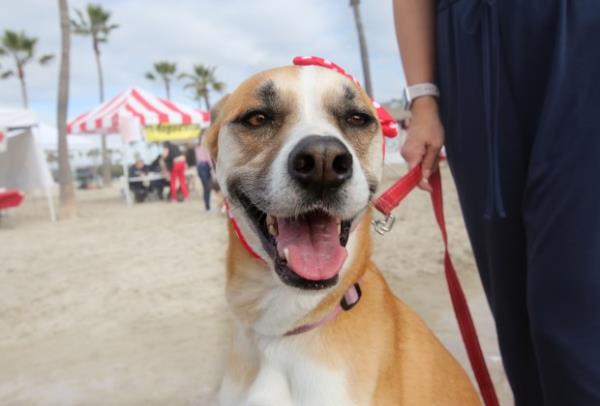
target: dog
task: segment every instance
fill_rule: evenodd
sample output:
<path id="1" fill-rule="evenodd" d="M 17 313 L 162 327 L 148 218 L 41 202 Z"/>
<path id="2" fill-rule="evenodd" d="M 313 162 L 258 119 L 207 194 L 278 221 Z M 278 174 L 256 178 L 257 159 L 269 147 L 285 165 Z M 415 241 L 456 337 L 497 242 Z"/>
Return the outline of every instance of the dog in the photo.
<path id="1" fill-rule="evenodd" d="M 320 66 L 287 66 L 258 73 L 245 81 L 219 104 L 219 113 L 207 133 L 206 144 L 215 163 L 216 175 L 228 205 L 231 219 L 226 265 L 226 297 L 233 316 L 233 336 L 225 373 L 217 396 L 219 405 L 285 406 L 290 405 L 324 406 L 359 405 L 477 405 L 480 400 L 466 373 L 415 313 L 395 296 L 371 259 L 371 215 L 369 203 L 376 193 L 382 176 L 383 162 L 382 130 L 371 100 L 359 86 L 343 75 Z"/>

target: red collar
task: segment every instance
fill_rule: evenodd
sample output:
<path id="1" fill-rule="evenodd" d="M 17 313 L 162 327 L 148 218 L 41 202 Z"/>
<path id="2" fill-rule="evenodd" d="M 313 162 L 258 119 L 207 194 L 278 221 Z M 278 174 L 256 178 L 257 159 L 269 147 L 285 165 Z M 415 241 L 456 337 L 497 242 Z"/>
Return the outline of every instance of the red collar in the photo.
<path id="1" fill-rule="evenodd" d="M 254 251 L 247 241 L 242 233 L 240 228 L 237 223 L 229 206 L 227 199 L 225 199 L 224 204 L 228 217 L 229 218 L 235 233 L 239 240 L 242 245 L 251 256 L 258 260 L 262 262 L 266 262 L 259 254 Z"/>

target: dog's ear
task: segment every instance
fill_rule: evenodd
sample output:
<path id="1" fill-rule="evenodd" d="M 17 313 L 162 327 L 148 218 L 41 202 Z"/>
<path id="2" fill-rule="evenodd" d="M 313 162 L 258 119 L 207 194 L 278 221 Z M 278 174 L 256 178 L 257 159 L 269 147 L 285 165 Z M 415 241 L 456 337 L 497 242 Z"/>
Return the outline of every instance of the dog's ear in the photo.
<path id="1" fill-rule="evenodd" d="M 218 121 L 213 121 L 205 134 L 204 139 L 204 146 L 208 151 L 213 162 L 216 163 L 218 152 L 218 134 L 220 130 L 221 123 L 217 120 Z"/>
<path id="2" fill-rule="evenodd" d="M 229 95 L 226 95 L 220 99 L 211 110 L 211 125 L 208 129 L 204 139 L 205 146 L 207 149 L 214 163 L 216 163 L 217 158 L 218 154 L 218 135 L 220 131 L 222 120 L 221 111 Z"/>

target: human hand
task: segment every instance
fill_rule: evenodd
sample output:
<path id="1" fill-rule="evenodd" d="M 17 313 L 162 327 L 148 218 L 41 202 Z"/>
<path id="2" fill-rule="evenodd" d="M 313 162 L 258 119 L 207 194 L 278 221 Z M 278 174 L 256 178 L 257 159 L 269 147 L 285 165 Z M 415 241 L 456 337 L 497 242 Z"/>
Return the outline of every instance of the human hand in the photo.
<path id="1" fill-rule="evenodd" d="M 422 165 L 422 179 L 418 186 L 422 189 L 432 193 L 432 188 L 428 180 L 432 173 L 438 170 L 439 158 L 439 154 L 444 142 L 444 131 L 439 116 L 437 101 L 434 97 L 420 97 L 414 101 L 411 110 L 412 116 L 407 131 L 407 136 L 401 151 L 402 155 L 407 162 L 410 170 L 419 165 Z"/>

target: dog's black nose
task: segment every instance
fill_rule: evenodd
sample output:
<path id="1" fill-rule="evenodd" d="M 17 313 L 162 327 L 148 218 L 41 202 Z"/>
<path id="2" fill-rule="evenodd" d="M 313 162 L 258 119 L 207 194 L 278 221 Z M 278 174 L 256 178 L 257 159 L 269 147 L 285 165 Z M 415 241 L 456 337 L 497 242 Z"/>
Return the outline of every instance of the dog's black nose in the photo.
<path id="1" fill-rule="evenodd" d="M 291 177 L 297 181 L 304 187 L 316 193 L 320 194 L 328 190 L 336 188 L 340 186 L 352 176 L 353 158 L 346 146 L 337 138 L 330 136 L 308 136 L 301 140 L 294 148 L 291 152 L 288 159 L 288 171 Z"/>

